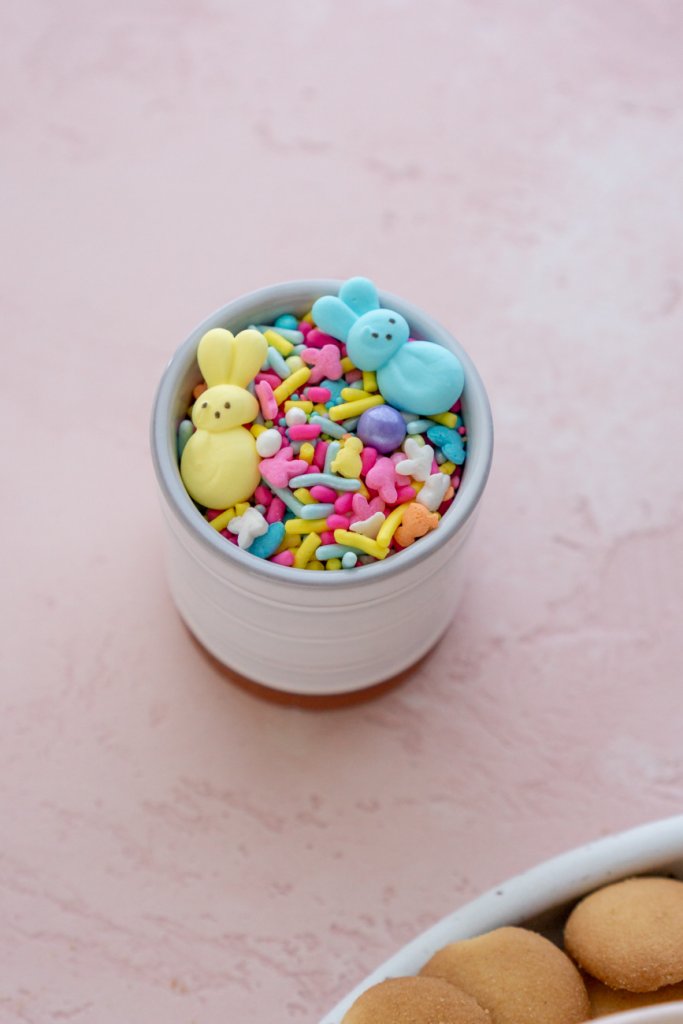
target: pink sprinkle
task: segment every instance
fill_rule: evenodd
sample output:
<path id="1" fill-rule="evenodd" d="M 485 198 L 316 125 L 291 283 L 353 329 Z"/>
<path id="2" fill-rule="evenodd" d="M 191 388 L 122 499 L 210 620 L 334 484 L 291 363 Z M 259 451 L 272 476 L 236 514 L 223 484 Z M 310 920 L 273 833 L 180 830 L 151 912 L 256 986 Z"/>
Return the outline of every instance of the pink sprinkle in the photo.
<path id="1" fill-rule="evenodd" d="M 319 470 L 323 470 L 325 461 L 328 446 L 328 442 L 322 440 L 317 443 L 312 464 Z"/>
<path id="2" fill-rule="evenodd" d="M 273 497 L 268 509 L 265 517 L 268 523 L 280 522 L 284 516 L 286 507 L 283 501 L 278 497 Z"/>
<path id="3" fill-rule="evenodd" d="M 314 485 L 310 490 L 311 496 L 317 501 L 325 503 L 334 503 L 337 499 L 337 492 L 330 488 L 322 485 Z"/>
<path id="4" fill-rule="evenodd" d="M 313 328 L 311 323 L 307 321 L 303 320 L 298 323 L 298 330 L 306 336 Z"/>
<path id="5" fill-rule="evenodd" d="M 384 501 L 390 504 L 395 503 L 397 494 L 396 487 L 397 482 L 403 483 L 407 482 L 406 478 L 400 477 L 396 474 L 394 462 L 389 458 L 383 457 L 378 459 L 366 476 L 365 480 L 367 487 L 377 492 Z"/>
<path id="6" fill-rule="evenodd" d="M 413 500 L 416 495 L 416 493 L 413 487 L 407 485 L 397 489 L 397 499 L 398 503 L 401 503 Z"/>
<path id="7" fill-rule="evenodd" d="M 206 519 L 210 522 L 222 513 L 220 510 L 209 509 L 206 513 Z"/>
<path id="8" fill-rule="evenodd" d="M 458 432 L 461 436 L 466 434 L 466 428 L 463 426 L 462 426 L 458 428 Z"/>
<path id="9" fill-rule="evenodd" d="M 254 495 L 257 503 L 268 507 L 271 503 L 273 499 L 273 495 L 269 489 L 263 485 L 259 485 L 256 490 Z"/>
<path id="10" fill-rule="evenodd" d="M 377 450 L 370 446 L 365 446 L 361 454 L 362 472 L 364 477 L 370 469 L 374 466 L 377 460 L 378 456 Z"/>
<path id="11" fill-rule="evenodd" d="M 224 538 L 230 542 L 236 544 L 238 543 L 238 537 L 234 534 L 230 533 L 230 532 L 227 528 L 219 532 Z"/>
<path id="12" fill-rule="evenodd" d="M 339 344 L 338 340 L 327 334 L 321 331 L 317 328 L 312 328 L 306 335 L 306 344 L 317 348 L 321 348 L 326 345 L 331 344 L 338 346 Z"/>
<path id="13" fill-rule="evenodd" d="M 454 474 L 451 479 L 452 485 L 455 490 L 457 490 L 460 484 L 461 480 L 460 475 Z"/>
<path id="14" fill-rule="evenodd" d="M 323 545 L 327 545 L 336 543 L 334 537 L 334 533 L 331 531 L 324 531 L 321 535 L 321 542 Z"/>
<path id="15" fill-rule="evenodd" d="M 307 399 L 308 399 L 315 403 L 325 403 L 331 399 L 331 393 L 328 388 L 317 386 L 312 386 L 305 389 L 304 393 Z"/>
<path id="16" fill-rule="evenodd" d="M 432 461 L 431 474 L 435 474 L 439 472 L 439 466 L 435 459 Z"/>
<path id="17" fill-rule="evenodd" d="M 320 424 L 302 423 L 304 424 L 295 424 L 288 428 L 289 437 L 293 440 L 311 440 L 317 437 L 321 432 L 321 428 Z"/>
<path id="18" fill-rule="evenodd" d="M 326 523 L 330 531 L 333 531 L 337 529 L 347 529 L 349 525 L 349 521 L 347 517 L 339 514 L 333 514 L 327 517 Z"/>
<path id="19" fill-rule="evenodd" d="M 269 560 L 270 561 L 280 565 L 291 567 L 294 562 L 294 554 L 292 550 L 286 550 L 278 554 L 272 556 Z"/>
<path id="20" fill-rule="evenodd" d="M 293 449 L 288 446 L 282 448 L 275 456 L 261 460 L 259 467 L 260 473 L 264 480 L 275 487 L 287 487 L 290 479 L 303 473 L 310 468 L 304 460 L 292 459 Z"/>
<path id="21" fill-rule="evenodd" d="M 461 409 L 461 401 L 459 398 L 451 408 L 450 412 L 451 411 L 457 414 L 460 413 Z"/>
<path id="22" fill-rule="evenodd" d="M 360 380 L 362 380 L 362 371 L 355 369 L 350 371 L 346 375 L 346 381 L 350 384 Z"/>
<path id="23" fill-rule="evenodd" d="M 341 515 L 349 513 L 352 507 L 353 492 L 345 492 L 335 500 L 335 512 Z"/>
<path id="24" fill-rule="evenodd" d="M 266 420 L 272 420 L 276 418 L 278 411 L 278 406 L 273 394 L 273 390 L 270 384 L 264 380 L 257 384 L 255 388 L 256 394 L 259 401 L 261 410 L 263 415 Z"/>
<path id="25" fill-rule="evenodd" d="M 256 385 L 264 381 L 270 385 L 273 389 L 278 386 L 281 382 L 280 378 L 274 374 L 266 372 L 262 372 L 256 375 L 255 380 Z"/>

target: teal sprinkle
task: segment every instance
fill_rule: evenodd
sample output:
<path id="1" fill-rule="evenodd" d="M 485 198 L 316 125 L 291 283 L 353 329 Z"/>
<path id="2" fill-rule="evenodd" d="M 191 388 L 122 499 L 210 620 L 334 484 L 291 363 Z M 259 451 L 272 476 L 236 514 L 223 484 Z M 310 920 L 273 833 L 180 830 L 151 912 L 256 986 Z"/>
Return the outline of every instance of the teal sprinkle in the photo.
<path id="1" fill-rule="evenodd" d="M 284 359 L 282 356 L 274 347 L 270 346 L 268 352 L 268 357 L 269 365 L 278 376 L 283 380 L 290 376 L 291 372 Z"/>
<path id="2" fill-rule="evenodd" d="M 355 550 L 345 545 L 337 544 L 331 544 L 329 545 L 321 545 L 316 549 L 315 556 L 319 561 L 326 561 L 335 558 L 339 558 L 343 560 L 343 556 L 347 554 L 356 554 Z"/>
<path id="3" fill-rule="evenodd" d="M 294 489 L 301 487 L 311 487 L 317 485 L 323 485 L 341 491 L 358 491 L 362 487 L 359 479 L 348 479 L 323 472 L 324 473 L 310 473 L 295 477 L 289 481 L 289 486 Z"/>
<path id="4" fill-rule="evenodd" d="M 341 447 L 338 441 L 334 441 L 329 444 L 326 454 L 324 465 L 324 472 L 327 474 L 331 474 L 331 465 L 338 453 Z"/>
<path id="5" fill-rule="evenodd" d="M 266 559 L 273 555 L 282 542 L 285 535 L 285 529 L 284 522 L 275 522 L 270 524 L 266 533 L 254 540 L 247 550 L 251 554 L 261 558 Z"/>
<path id="6" fill-rule="evenodd" d="M 309 417 L 309 422 L 320 425 L 323 433 L 331 437 L 342 438 L 347 431 L 340 425 L 317 413 L 312 413 Z"/>
<path id="7" fill-rule="evenodd" d="M 327 503 L 304 504 L 300 514 L 300 518 L 305 520 L 322 519 L 334 513 L 334 504 Z"/>
<path id="8" fill-rule="evenodd" d="M 407 423 L 407 431 L 408 435 L 413 435 L 420 434 L 424 432 L 434 425 L 432 421 L 424 419 L 417 419 Z"/>
<path id="9" fill-rule="evenodd" d="M 281 499 L 288 508 L 293 512 L 296 517 L 300 517 L 302 510 L 305 506 L 295 498 L 289 490 L 277 487 L 271 484 L 266 480 L 262 478 L 264 482 L 271 492 Z M 304 484 L 298 484 L 295 486 L 307 486 Z M 306 479 L 306 477 L 302 477 L 299 479 Z"/>

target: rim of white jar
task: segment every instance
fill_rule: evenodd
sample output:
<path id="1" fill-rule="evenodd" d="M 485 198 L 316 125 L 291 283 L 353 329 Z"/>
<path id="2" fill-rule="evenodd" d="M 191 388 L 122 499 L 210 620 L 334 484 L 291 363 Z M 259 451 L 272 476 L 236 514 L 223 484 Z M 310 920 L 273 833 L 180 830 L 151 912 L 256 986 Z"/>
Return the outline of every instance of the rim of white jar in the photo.
<path id="1" fill-rule="evenodd" d="M 254 556 L 225 540 L 203 517 L 185 489 L 180 476 L 177 454 L 177 425 L 171 417 L 181 384 L 195 366 L 196 383 L 202 378 L 196 362 L 197 345 L 205 332 L 214 327 L 224 327 L 236 333 L 250 325 L 272 322 L 279 315 L 291 312 L 304 314 L 319 296 L 337 293 L 343 281 L 339 279 L 304 279 L 270 285 L 243 295 L 222 306 L 200 323 L 180 346 L 170 360 L 160 380 L 153 406 L 150 436 L 153 462 L 158 482 L 165 500 L 179 522 L 196 536 L 206 548 L 224 560 L 227 567 L 238 567 L 256 576 L 298 587 L 347 587 L 400 574 L 446 545 L 461 529 L 476 509 L 488 479 L 493 452 L 493 425 L 489 401 L 481 378 L 471 358 L 451 333 L 417 306 L 383 290 L 379 291 L 381 306 L 398 311 L 409 323 L 412 336 L 441 344 L 455 353 L 464 367 L 465 383 L 462 397 L 464 417 L 468 432 L 468 447 L 460 484 L 453 502 L 436 529 L 401 551 L 391 554 L 387 559 L 336 572 L 316 572 L 280 565 Z"/>

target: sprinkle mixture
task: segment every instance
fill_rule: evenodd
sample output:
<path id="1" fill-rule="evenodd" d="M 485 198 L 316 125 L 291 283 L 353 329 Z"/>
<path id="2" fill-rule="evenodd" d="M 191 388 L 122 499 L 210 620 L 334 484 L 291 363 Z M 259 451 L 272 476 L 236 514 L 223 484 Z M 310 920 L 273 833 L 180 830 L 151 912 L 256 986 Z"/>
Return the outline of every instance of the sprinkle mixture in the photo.
<path id="1" fill-rule="evenodd" d="M 292 314 L 281 315 L 271 324 L 252 326 L 267 340 L 267 355 L 259 373 L 246 389 L 258 400 L 259 414 L 244 427 L 255 437 L 261 479 L 251 499 L 226 509 L 203 509 L 204 516 L 218 534 L 254 556 L 288 567 L 317 571 L 347 570 L 390 557 L 436 528 L 458 492 L 468 439 L 459 401 L 436 415 L 424 416 L 392 408 L 380 393 L 375 372 L 358 370 L 347 354 L 346 344 L 318 329 L 310 312 L 300 320 Z M 178 458 L 194 432 L 191 406 L 178 428 Z M 193 401 L 200 400 L 208 385 L 201 383 L 193 390 Z"/>

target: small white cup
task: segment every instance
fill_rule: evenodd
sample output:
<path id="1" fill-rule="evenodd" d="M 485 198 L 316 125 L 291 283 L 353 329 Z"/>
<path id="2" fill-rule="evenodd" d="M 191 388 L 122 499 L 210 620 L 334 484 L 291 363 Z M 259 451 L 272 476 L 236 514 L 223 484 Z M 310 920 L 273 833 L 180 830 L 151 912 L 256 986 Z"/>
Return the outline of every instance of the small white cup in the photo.
<path id="1" fill-rule="evenodd" d="M 494 432 L 485 388 L 469 356 L 445 329 L 412 305 L 388 293 L 380 292 L 382 306 L 397 310 L 409 322 L 413 335 L 442 345 L 457 354 L 466 372 L 461 406 L 468 433 L 468 452 L 457 497 L 435 530 L 386 560 L 354 569 L 326 572 L 298 570 L 259 559 L 226 542 L 202 517 L 184 488 L 179 472 L 176 446 L 177 428 L 191 402 L 192 389 L 202 378 L 195 359 L 199 340 L 210 328 L 223 327 L 236 333 L 251 324 L 268 323 L 287 311 L 303 315 L 320 295 L 338 293 L 340 280 L 305 280 L 270 286 L 232 301 L 202 322 L 179 348 L 163 374 L 155 400 L 151 428 L 152 455 L 161 494 L 165 526 L 167 572 L 172 595 L 183 620 L 202 645 L 225 666 L 244 677 L 276 690 L 299 695 L 346 695 L 392 678 L 421 659 L 448 629 L 463 592 L 463 556 L 489 472 Z"/>

